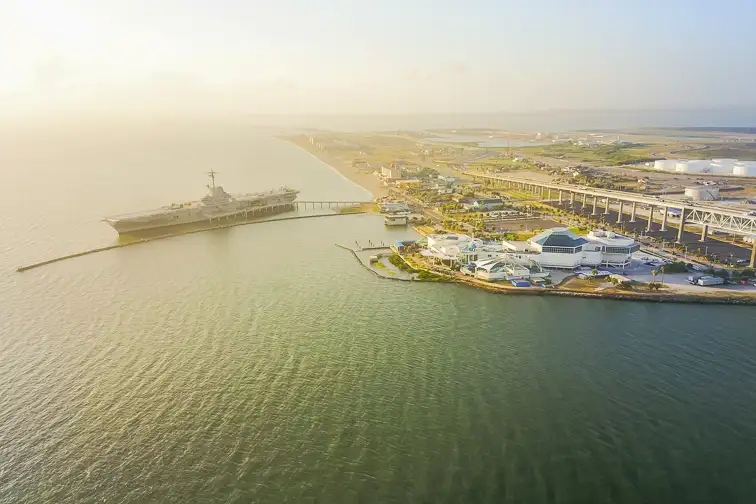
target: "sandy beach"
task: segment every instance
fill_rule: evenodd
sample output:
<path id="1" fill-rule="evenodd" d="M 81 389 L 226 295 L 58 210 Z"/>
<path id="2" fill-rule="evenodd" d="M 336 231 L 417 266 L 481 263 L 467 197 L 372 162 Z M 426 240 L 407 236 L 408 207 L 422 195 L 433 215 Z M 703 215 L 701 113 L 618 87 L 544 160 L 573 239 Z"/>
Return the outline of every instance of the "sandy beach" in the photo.
<path id="1" fill-rule="evenodd" d="M 349 180 L 362 187 L 371 193 L 374 199 L 387 196 L 388 190 L 376 176 L 371 173 L 358 172 L 352 165 L 352 159 L 330 154 L 317 149 L 303 138 L 289 137 L 283 137 L 283 139 L 290 142 L 306 151 L 333 168 Z"/>

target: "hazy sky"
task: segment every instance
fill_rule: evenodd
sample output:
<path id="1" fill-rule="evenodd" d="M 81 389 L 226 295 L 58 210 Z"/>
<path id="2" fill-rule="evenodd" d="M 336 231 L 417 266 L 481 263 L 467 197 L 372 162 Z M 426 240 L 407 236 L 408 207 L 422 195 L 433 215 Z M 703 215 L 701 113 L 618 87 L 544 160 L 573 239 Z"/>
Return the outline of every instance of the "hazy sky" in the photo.
<path id="1" fill-rule="evenodd" d="M 0 0 L 0 114 L 63 109 L 240 111 L 254 113 L 379 113 L 486 112 L 594 108 L 709 107 L 756 104 L 756 53 L 756 2 L 678 0 L 588 1 L 550 0 L 495 1 L 331 0 L 313 1 L 267 0 Z"/>

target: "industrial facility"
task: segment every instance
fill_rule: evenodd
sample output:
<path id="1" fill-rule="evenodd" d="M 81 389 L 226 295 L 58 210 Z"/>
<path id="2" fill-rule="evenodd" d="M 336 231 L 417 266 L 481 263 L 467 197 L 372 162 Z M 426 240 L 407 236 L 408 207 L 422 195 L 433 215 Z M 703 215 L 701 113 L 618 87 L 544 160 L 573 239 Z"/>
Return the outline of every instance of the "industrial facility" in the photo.
<path id="1" fill-rule="evenodd" d="M 690 160 L 665 159 L 654 161 L 654 169 L 661 171 L 696 174 L 729 175 L 748 177 L 756 177 L 756 161 L 742 161 L 735 159 Z"/>
<path id="2" fill-rule="evenodd" d="M 686 187 L 684 193 L 685 197 L 692 199 L 694 201 L 714 201 L 720 199 L 720 192 L 717 186 L 706 185 L 708 186 L 700 186 Z"/>

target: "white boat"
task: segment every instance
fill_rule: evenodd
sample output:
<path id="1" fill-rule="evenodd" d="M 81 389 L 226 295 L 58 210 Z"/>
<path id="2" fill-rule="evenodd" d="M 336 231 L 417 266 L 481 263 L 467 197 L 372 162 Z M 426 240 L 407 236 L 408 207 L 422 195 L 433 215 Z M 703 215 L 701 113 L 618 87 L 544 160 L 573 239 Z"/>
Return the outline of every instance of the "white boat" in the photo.
<path id="1" fill-rule="evenodd" d="M 407 225 L 408 219 L 408 214 L 388 214 L 384 216 L 384 224 L 388 226 L 402 226 Z"/>

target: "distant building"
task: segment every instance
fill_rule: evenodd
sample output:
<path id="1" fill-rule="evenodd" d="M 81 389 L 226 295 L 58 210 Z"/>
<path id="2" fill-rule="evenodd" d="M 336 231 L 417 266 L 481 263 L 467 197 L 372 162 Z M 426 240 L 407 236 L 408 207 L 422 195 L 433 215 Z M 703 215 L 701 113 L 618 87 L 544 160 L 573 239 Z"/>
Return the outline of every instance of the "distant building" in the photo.
<path id="1" fill-rule="evenodd" d="M 422 185 L 422 181 L 418 179 L 400 179 L 402 180 L 397 180 L 394 182 L 397 187 L 419 187 Z"/>
<path id="2" fill-rule="evenodd" d="M 499 208 L 504 205 L 504 201 L 498 198 L 461 198 L 459 202 L 467 210 L 482 211 L 486 211 Z"/>
<path id="3" fill-rule="evenodd" d="M 384 165 L 381 168 L 381 176 L 386 179 L 393 180 L 402 178 L 402 169 L 393 164 L 388 166 Z"/>

